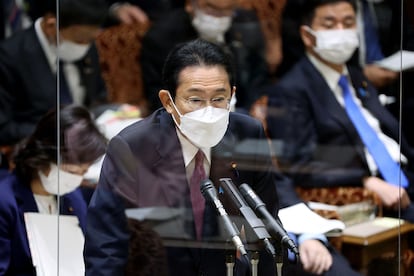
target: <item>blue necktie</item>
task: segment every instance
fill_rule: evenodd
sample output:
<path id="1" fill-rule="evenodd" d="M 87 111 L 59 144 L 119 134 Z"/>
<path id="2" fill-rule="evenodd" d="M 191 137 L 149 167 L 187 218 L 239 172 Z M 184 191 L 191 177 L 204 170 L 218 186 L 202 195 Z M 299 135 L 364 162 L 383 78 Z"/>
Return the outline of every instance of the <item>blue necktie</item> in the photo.
<path id="1" fill-rule="evenodd" d="M 408 187 L 408 181 L 405 175 L 400 169 L 399 164 L 392 159 L 387 149 L 374 130 L 368 123 L 361 112 L 359 108 L 353 99 L 348 86 L 347 76 L 342 75 L 339 81 L 339 84 L 343 91 L 344 102 L 346 111 L 358 132 L 360 137 L 376 163 L 379 171 L 383 177 L 385 181 L 394 185 L 398 185 L 401 179 L 401 187 Z"/>
<path id="2" fill-rule="evenodd" d="M 372 63 L 376 61 L 380 60 L 384 58 L 384 56 L 381 49 L 379 40 L 376 27 L 374 25 L 373 18 L 368 2 L 364 0 L 362 2 L 363 7 L 362 9 L 364 25 L 364 29 L 366 49 L 366 63 Z"/>

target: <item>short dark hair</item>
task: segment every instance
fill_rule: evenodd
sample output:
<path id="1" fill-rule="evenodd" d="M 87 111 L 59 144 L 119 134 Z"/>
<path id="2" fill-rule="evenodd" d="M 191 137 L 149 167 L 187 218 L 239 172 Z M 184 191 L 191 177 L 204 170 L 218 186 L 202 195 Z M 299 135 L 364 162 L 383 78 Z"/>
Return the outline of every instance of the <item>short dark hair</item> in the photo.
<path id="1" fill-rule="evenodd" d="M 173 98 L 175 97 L 178 84 L 178 78 L 181 71 L 188 67 L 195 66 L 223 66 L 228 75 L 231 88 L 234 84 L 234 70 L 232 60 L 230 56 L 224 52 L 224 50 L 219 46 L 201 39 L 194 40 L 177 45 L 169 54 L 165 61 L 162 76 L 163 88 L 169 90 Z"/>
<path id="2" fill-rule="evenodd" d="M 50 111 L 40 119 L 34 132 L 27 139 L 17 146 L 17 150 L 15 158 L 16 172 L 20 177 L 27 179 L 31 179 L 38 170 L 48 168 L 50 163 L 57 163 L 58 157 L 64 163 L 79 164 L 92 163 L 105 153 L 107 140 L 97 127 L 91 113 L 84 107 L 76 105 L 62 106 L 61 110 L 54 109 Z M 60 147 L 58 152 L 58 134 L 59 132 Z M 58 117 L 59 119 L 59 130 L 58 127 Z"/>
<path id="3" fill-rule="evenodd" d="M 40 1 L 36 1 L 43 7 L 37 7 L 38 10 L 40 10 L 41 15 L 52 14 L 56 16 L 58 11 L 59 23 L 59 27 L 62 28 L 68 27 L 74 25 L 92 25 L 101 26 L 107 18 L 108 13 L 108 9 L 107 1 L 103 0 L 44 0 Z"/>
<path id="4" fill-rule="evenodd" d="M 163 246 L 162 239 L 158 233 L 153 229 L 149 223 L 136 220 L 137 219 L 128 218 L 128 227 L 130 234 L 128 260 L 125 269 L 125 276 L 152 276 L 150 275 L 164 276 L 168 275 L 168 264 L 166 248 Z"/>
<path id="5" fill-rule="evenodd" d="M 356 1 L 354 0 L 302 0 L 302 3 L 300 11 L 301 11 L 302 24 L 309 25 L 310 25 L 314 18 L 316 9 L 324 5 L 333 4 L 343 2 L 350 3 L 353 8 L 356 12 L 357 7 L 356 6 Z"/>

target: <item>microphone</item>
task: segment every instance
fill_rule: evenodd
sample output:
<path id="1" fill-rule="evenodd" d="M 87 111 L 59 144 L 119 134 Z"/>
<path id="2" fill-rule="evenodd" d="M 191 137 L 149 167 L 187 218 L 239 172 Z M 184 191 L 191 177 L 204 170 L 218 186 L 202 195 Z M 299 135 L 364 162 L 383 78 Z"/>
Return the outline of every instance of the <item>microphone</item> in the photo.
<path id="1" fill-rule="evenodd" d="M 258 238 L 263 241 L 266 251 L 273 256 L 275 256 L 276 252 L 274 247 L 269 240 L 271 237 L 261 219 L 258 218 L 254 212 L 239 193 L 231 178 L 221 178 L 220 181 L 225 191 L 229 194 L 233 201 L 237 206 L 249 225 L 253 230 Z"/>
<path id="2" fill-rule="evenodd" d="M 201 192 L 206 199 L 214 203 L 215 206 L 224 224 L 224 226 L 229 235 L 230 235 L 235 246 L 239 251 L 242 255 L 247 256 L 247 252 L 239 236 L 239 232 L 235 226 L 230 219 L 220 200 L 218 199 L 217 192 L 211 180 L 206 179 L 201 182 L 200 188 Z"/>
<path id="3" fill-rule="evenodd" d="M 261 217 L 267 221 L 269 231 L 276 235 L 281 237 L 281 243 L 286 245 L 295 255 L 299 255 L 298 249 L 296 245 L 293 241 L 288 235 L 287 233 L 277 220 L 269 213 L 265 205 L 261 199 L 257 195 L 249 185 L 245 183 L 242 183 L 239 188 L 242 194 L 250 206 L 257 212 L 258 212 Z"/>

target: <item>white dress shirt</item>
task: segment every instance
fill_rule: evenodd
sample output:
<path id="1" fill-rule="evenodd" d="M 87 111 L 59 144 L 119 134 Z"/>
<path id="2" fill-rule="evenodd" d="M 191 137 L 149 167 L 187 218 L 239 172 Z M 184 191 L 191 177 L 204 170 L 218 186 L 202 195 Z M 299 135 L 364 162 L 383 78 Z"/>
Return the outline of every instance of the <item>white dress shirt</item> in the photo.
<path id="1" fill-rule="evenodd" d="M 383 133 L 380 127 L 379 121 L 365 108 L 363 106 L 359 98 L 356 96 L 355 91 L 353 86 L 350 82 L 348 70 L 347 70 L 346 65 L 342 74 L 348 76 L 348 82 L 351 94 L 354 101 L 361 110 L 362 113 L 368 123 L 374 130 L 378 135 L 380 139 L 384 144 L 393 159 L 398 163 L 406 163 L 407 161 L 406 157 L 401 154 L 399 144 L 394 140 L 388 136 Z M 321 62 L 313 56 L 309 54 L 306 54 L 312 63 L 318 70 L 326 81 L 327 83 L 340 105 L 344 107 L 344 101 L 341 88 L 338 83 L 341 75 L 337 72 Z M 365 147 L 365 154 L 367 161 L 369 167 L 372 175 L 377 175 L 378 171 L 377 165 L 371 155 Z"/>

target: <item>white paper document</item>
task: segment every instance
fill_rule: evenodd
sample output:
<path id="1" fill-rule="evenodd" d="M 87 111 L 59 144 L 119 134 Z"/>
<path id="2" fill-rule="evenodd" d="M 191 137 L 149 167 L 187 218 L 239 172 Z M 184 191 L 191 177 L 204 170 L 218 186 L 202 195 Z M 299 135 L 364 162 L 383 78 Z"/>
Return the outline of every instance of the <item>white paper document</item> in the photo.
<path id="1" fill-rule="evenodd" d="M 375 63 L 382 67 L 393 71 L 403 71 L 409 69 L 414 69 L 414 51 L 409 51 L 404 50 L 396 52 L 392 55 L 381 60 Z"/>
<path id="2" fill-rule="evenodd" d="M 37 276 L 82 276 L 85 272 L 83 256 L 84 237 L 76 216 L 71 216 L 59 215 L 61 216 L 36 213 L 29 212 L 24 214 L 28 238 L 34 266 L 35 266 Z"/>
<path id="3" fill-rule="evenodd" d="M 100 128 L 100 129 L 107 139 L 111 139 L 126 127 L 142 119 L 143 118 L 137 117 L 120 117 L 117 111 L 111 110 L 105 110 L 96 120 L 97 124 Z"/>
<path id="4" fill-rule="evenodd" d="M 279 217 L 284 227 L 287 232 L 291 232 L 295 234 L 310 233 L 315 234 L 338 235 L 345 229 L 345 225 L 342 221 L 334 219 L 327 219 L 321 216 L 307 207 L 305 203 L 299 203 L 289 207 L 283 208 L 279 210 Z"/>

